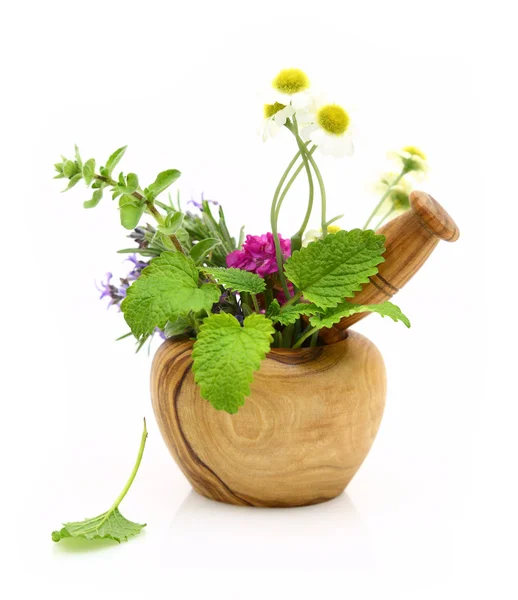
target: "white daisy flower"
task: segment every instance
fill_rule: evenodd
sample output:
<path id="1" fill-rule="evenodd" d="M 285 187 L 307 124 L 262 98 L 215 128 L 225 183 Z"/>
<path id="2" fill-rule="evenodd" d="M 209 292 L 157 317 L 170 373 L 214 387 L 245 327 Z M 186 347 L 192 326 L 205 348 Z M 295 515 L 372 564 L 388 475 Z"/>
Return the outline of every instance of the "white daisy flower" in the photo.
<path id="1" fill-rule="evenodd" d="M 312 141 L 324 155 L 331 155 L 337 157 L 349 156 L 353 154 L 354 147 L 350 133 L 350 116 L 340 105 L 325 103 L 322 99 L 315 98 L 307 110 L 297 111 L 297 117 L 301 131 L 302 138 L 306 141 Z"/>
<path id="2" fill-rule="evenodd" d="M 305 107 L 310 100 L 310 96 L 308 92 L 310 86 L 310 82 L 308 77 L 302 70 L 294 68 L 288 68 L 280 71 L 272 82 L 271 96 L 273 101 L 286 105 L 290 105 L 298 109 Z"/>
<path id="3" fill-rule="evenodd" d="M 270 137 L 274 137 L 285 124 L 287 120 L 293 116 L 296 109 L 300 109 L 306 106 L 310 101 L 310 97 L 307 90 L 310 84 L 307 75 L 299 69 L 285 69 L 280 71 L 271 83 L 269 90 L 263 95 L 264 117 L 261 130 L 263 141 L 266 141 Z"/>
<path id="4" fill-rule="evenodd" d="M 271 137 L 273 138 L 285 124 L 287 120 L 295 114 L 295 109 L 290 105 L 286 105 L 276 102 L 273 104 L 264 104 L 264 117 L 262 127 L 262 138 L 264 142 Z"/>

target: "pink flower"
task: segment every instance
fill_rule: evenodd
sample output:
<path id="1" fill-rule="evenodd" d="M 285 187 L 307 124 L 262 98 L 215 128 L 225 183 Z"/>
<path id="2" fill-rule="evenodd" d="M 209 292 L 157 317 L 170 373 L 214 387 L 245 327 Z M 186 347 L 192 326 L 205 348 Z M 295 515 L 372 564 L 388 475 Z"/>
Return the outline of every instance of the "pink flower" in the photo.
<path id="1" fill-rule="evenodd" d="M 242 249 L 234 251 L 226 257 L 227 266 L 249 271 L 257 273 L 261 278 L 278 271 L 276 259 L 274 239 L 272 233 L 269 232 L 260 236 L 247 236 Z M 283 238 L 279 236 L 282 254 L 285 259 L 289 257 L 291 253 L 291 241 Z"/>

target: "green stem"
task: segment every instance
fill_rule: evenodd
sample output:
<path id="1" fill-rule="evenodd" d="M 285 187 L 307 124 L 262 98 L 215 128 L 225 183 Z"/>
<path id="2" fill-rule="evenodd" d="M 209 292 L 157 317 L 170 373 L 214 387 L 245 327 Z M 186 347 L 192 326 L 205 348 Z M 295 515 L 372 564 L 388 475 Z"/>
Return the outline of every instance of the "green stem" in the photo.
<path id="1" fill-rule="evenodd" d="M 321 217 L 322 239 L 326 238 L 327 232 L 326 205 L 326 194 L 325 187 L 321 173 L 311 153 L 309 153 L 300 136 L 293 128 L 289 128 L 295 136 L 300 147 L 301 142 L 305 150 L 301 148 L 301 152 L 304 152 L 312 167 L 317 179 L 319 186 L 321 198 Z"/>
<path id="2" fill-rule="evenodd" d="M 376 230 L 380 228 L 380 226 L 384 223 L 386 219 L 388 219 L 395 209 L 392 206 L 390 209 L 383 217 L 378 223 L 376 227 Z"/>
<path id="3" fill-rule="evenodd" d="M 366 229 L 383 203 L 390 193 L 395 185 L 400 181 L 405 174 L 405 168 L 394 181 L 390 184 L 378 203 L 370 215 L 363 227 L 364 231 Z"/>
<path id="4" fill-rule="evenodd" d="M 153 204 L 153 203 L 148 200 L 138 191 L 134 191 L 131 195 L 137 199 L 145 202 L 148 213 L 152 215 L 160 226 L 164 226 L 164 220 L 162 216 Z M 94 175 L 94 178 L 107 184 L 113 187 L 117 186 L 118 184 L 115 180 L 99 175 Z M 176 235 L 172 234 L 171 233 L 170 238 L 177 251 L 181 252 L 182 254 L 186 254 L 185 253 Z"/>
<path id="5" fill-rule="evenodd" d="M 101 522 L 97 527 L 98 529 L 106 521 L 111 513 L 116 509 L 117 509 L 129 490 L 134 480 L 140 466 L 146 442 L 146 439 L 148 434 L 146 426 L 146 422 L 144 418 L 144 427 L 141 439 L 140 447 L 138 452 L 137 459 L 129 478 L 127 482 L 122 491 L 117 498 L 110 509 L 106 513 L 104 518 Z"/>
<path id="6" fill-rule="evenodd" d="M 256 294 L 252 293 L 251 292 L 251 296 L 255 311 L 259 314 L 260 310 L 257 299 Z"/>
<path id="7" fill-rule="evenodd" d="M 281 313 L 283 309 L 293 304 L 297 301 L 298 301 L 301 296 L 302 296 L 302 292 L 299 291 L 285 303 L 283 304 L 281 308 Z"/>
<path id="8" fill-rule="evenodd" d="M 297 161 L 300 155 L 300 150 L 291 161 L 283 174 L 279 183 L 275 191 L 272 202 L 270 216 L 271 222 L 272 233 L 274 240 L 279 277 L 286 299 L 291 297 L 287 284 L 283 268 L 283 259 L 278 232 L 278 221 L 277 204 L 282 187 L 289 173 L 294 165 Z"/>
<path id="9" fill-rule="evenodd" d="M 313 335 L 314 333 L 318 332 L 318 327 L 313 327 L 304 333 L 294 345 L 293 348 L 300 348 L 305 341 L 307 339 Z"/>
<path id="10" fill-rule="evenodd" d="M 318 339 L 318 330 L 314 332 L 311 338 L 310 345 L 310 347 L 315 347 L 317 343 Z"/>

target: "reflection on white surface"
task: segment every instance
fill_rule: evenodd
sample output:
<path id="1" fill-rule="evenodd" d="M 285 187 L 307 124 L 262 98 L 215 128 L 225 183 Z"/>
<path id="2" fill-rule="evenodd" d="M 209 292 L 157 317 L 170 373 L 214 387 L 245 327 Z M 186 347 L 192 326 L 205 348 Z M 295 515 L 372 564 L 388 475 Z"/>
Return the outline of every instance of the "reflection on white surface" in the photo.
<path id="1" fill-rule="evenodd" d="M 261 568 L 269 570 L 281 569 L 313 570 L 345 568 L 357 571 L 367 567 L 372 568 L 373 560 L 368 535 L 358 511 L 347 494 L 325 503 L 301 508 L 259 508 L 234 506 L 208 500 L 192 490 L 174 515 L 164 545 L 163 560 L 180 568 L 192 568 L 197 564 L 209 565 L 214 569 L 228 568 L 230 559 L 234 568 L 252 568 L 251 560 L 256 561 L 259 556 Z M 330 547 L 334 549 L 333 554 L 327 551 Z"/>

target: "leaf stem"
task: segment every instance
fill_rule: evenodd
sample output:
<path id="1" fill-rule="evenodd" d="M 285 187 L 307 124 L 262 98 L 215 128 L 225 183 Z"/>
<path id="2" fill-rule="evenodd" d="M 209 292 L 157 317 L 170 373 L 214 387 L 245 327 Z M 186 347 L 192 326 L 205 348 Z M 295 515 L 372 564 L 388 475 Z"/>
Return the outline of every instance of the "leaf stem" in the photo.
<path id="1" fill-rule="evenodd" d="M 299 291 L 285 303 L 281 306 L 281 311 L 287 307 L 293 304 L 302 296 L 302 292 Z"/>
<path id="2" fill-rule="evenodd" d="M 255 311 L 259 314 L 260 310 L 257 299 L 256 294 L 252 293 L 250 294 L 252 299 L 252 300 Z"/>
<path id="3" fill-rule="evenodd" d="M 313 327 L 304 333 L 299 339 L 293 346 L 293 348 L 300 348 L 305 341 L 307 339 L 313 335 L 313 334 L 318 332 L 319 327 Z"/>
<path id="4" fill-rule="evenodd" d="M 135 191 L 130 194 L 137 199 L 146 203 L 146 208 L 149 213 L 153 216 L 159 225 L 163 226 L 164 222 L 163 217 L 155 207 L 151 201 L 147 200 L 139 191 Z M 116 187 L 118 185 L 116 181 L 110 178 L 95 174 L 93 178 L 108 184 L 113 187 Z M 176 235 L 172 234 L 171 233 L 170 238 L 177 251 L 181 252 L 182 254 L 186 254 L 185 253 Z"/>
<path id="5" fill-rule="evenodd" d="M 146 426 L 146 421 L 144 418 L 144 426 L 140 446 L 137 457 L 137 459 L 129 478 L 121 493 L 119 495 L 111 507 L 105 514 L 103 519 L 97 527 L 99 528 L 108 518 L 111 513 L 116 509 L 117 509 L 129 490 L 134 480 L 140 466 L 146 442 L 146 439 L 148 434 Z"/>
<path id="6" fill-rule="evenodd" d="M 393 188 L 402 178 L 406 172 L 405 167 L 394 181 L 390 184 L 378 203 L 370 215 L 363 227 L 363 230 L 367 229 L 368 226 L 385 200 L 389 195 Z"/>

